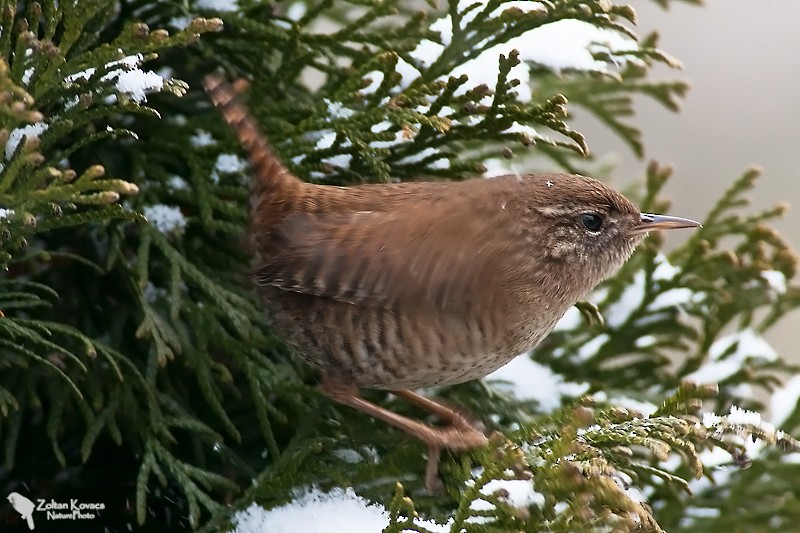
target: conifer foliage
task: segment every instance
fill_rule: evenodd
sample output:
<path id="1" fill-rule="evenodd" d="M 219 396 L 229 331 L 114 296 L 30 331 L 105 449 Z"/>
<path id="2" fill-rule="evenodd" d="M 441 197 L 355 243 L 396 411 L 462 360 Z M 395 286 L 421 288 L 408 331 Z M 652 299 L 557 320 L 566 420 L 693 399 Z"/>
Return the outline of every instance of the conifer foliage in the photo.
<path id="1" fill-rule="evenodd" d="M 778 531 L 800 520 L 800 464 L 799 382 L 790 366 L 762 339 L 765 332 L 800 303 L 796 255 L 770 225 L 786 208 L 750 211 L 746 201 L 759 173 L 748 169 L 724 191 L 698 231 L 669 253 L 651 236 L 620 273 L 568 313 L 546 342 L 488 379 L 431 392 L 461 405 L 495 432 L 487 449 L 442 457 L 443 495 L 423 491 L 424 448 L 392 428 L 329 402 L 315 391 L 316 374 L 295 361 L 273 333 L 247 283 L 248 261 L 242 238 L 247 221 L 247 168 L 233 139 L 202 93 L 200 80 L 212 70 L 249 81 L 248 104 L 282 160 L 300 177 L 320 183 L 342 184 L 417 179 L 455 179 L 547 168 L 605 174 L 588 155 L 591 142 L 571 126 L 570 109 L 585 108 L 641 156 L 645 139 L 632 118 L 634 94 L 676 109 L 686 83 L 652 79 L 653 65 L 679 63 L 658 48 L 657 35 L 638 36 L 633 8 L 608 0 L 451 0 L 440 6 L 385 0 L 1 1 L 0 6 L 0 434 L 3 488 L 38 499 L 103 501 L 107 506 L 96 523 L 111 530 L 145 527 L 299 531 L 299 517 L 325 510 L 309 490 L 369 511 L 387 531 Z M 628 192 L 645 212 L 668 210 L 660 192 L 672 171 L 653 162 L 637 188 Z M 369 398 L 410 415 L 415 414 L 386 394 L 371 393 Z M 342 530 L 361 531 L 365 522 L 354 512 Z M 10 506 L 2 511 L 2 523 L 20 523 Z"/>

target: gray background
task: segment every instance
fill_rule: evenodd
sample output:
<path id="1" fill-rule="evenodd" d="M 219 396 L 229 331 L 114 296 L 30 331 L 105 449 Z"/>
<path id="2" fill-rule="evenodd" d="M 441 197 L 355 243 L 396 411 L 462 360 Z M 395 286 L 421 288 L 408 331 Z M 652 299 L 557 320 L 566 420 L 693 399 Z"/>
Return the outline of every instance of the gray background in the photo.
<path id="1" fill-rule="evenodd" d="M 679 113 L 675 114 L 645 99 L 637 101 L 637 116 L 632 119 L 643 131 L 646 156 L 641 162 L 606 130 L 585 116 L 579 114 L 576 127 L 586 135 L 591 149 L 598 156 L 614 153 L 618 167 L 613 176 L 621 183 L 642 178 L 647 160 L 652 159 L 674 166 L 675 172 L 665 191 L 673 201 L 672 214 L 701 219 L 726 187 L 749 166 L 756 165 L 764 170 L 752 197 L 754 206 L 766 207 L 785 201 L 792 207 L 777 227 L 797 251 L 800 246 L 800 68 L 800 1 L 778 0 L 708 0 L 704 6 L 691 6 L 676 2 L 665 12 L 651 0 L 629 0 L 638 13 L 639 35 L 658 28 L 661 48 L 684 63 L 683 71 L 656 70 L 656 77 L 679 77 L 688 81 L 691 87 Z M 766 338 L 785 357 L 800 363 L 799 336 L 800 312 L 795 312 L 770 331 Z"/>

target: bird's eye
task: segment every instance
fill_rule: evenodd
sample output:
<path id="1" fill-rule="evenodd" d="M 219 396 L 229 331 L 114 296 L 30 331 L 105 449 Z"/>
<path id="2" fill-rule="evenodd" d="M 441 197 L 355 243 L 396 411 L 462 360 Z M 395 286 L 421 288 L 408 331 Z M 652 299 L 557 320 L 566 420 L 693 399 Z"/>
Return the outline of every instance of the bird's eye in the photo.
<path id="1" fill-rule="evenodd" d="M 592 213 L 585 213 L 581 215 L 581 221 L 584 226 L 590 231 L 595 232 L 599 231 L 602 225 L 602 219 L 599 215 Z"/>

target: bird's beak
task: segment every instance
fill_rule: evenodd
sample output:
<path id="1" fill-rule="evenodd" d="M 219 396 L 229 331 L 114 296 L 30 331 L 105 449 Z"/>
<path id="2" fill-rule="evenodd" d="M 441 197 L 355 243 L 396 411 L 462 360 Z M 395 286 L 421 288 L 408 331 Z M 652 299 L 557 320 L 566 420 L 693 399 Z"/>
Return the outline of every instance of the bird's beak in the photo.
<path id="1" fill-rule="evenodd" d="M 640 218 L 641 224 L 637 226 L 633 229 L 633 233 L 644 233 L 652 231 L 667 230 L 673 229 L 703 227 L 700 223 L 689 219 L 678 217 L 641 213 Z"/>

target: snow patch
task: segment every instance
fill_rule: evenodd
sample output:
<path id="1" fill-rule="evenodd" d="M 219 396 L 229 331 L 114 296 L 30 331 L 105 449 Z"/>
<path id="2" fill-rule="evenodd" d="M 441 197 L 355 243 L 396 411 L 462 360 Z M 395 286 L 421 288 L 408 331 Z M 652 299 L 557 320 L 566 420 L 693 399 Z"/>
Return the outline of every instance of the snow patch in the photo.
<path id="1" fill-rule="evenodd" d="M 161 76 L 152 71 L 144 71 L 136 68 L 131 70 L 122 72 L 117 76 L 116 86 L 118 90 L 130 96 L 135 102 L 139 103 L 147 100 L 146 95 L 149 92 L 162 89 L 165 81 Z"/>
<path id="2" fill-rule="evenodd" d="M 658 253 L 654 259 L 654 263 L 656 266 L 652 274 L 652 279 L 655 281 L 669 281 L 675 278 L 680 273 L 681 269 L 670 264 L 665 255 Z"/>
<path id="3" fill-rule="evenodd" d="M 384 73 L 380 71 L 371 71 L 364 76 L 364 78 L 369 80 L 369 84 L 360 91 L 363 94 L 371 94 L 375 93 L 383 82 L 384 78 Z"/>
<path id="4" fill-rule="evenodd" d="M 742 368 L 744 364 L 750 360 L 775 361 L 778 356 L 774 349 L 756 332 L 751 328 L 747 328 L 741 331 L 717 339 L 710 347 L 708 353 L 710 360 L 696 370 L 685 377 L 685 379 L 701 384 L 718 383 L 730 377 Z M 725 355 L 735 344 L 736 348 L 730 355 Z"/>
<path id="5" fill-rule="evenodd" d="M 532 360 L 529 355 L 523 354 L 486 377 L 487 382 L 495 389 L 513 394 L 519 400 L 535 400 L 544 412 L 551 412 L 561 406 L 563 398 L 572 398 L 579 397 L 589 389 L 589 383 L 582 383 L 566 382 L 563 376 L 554 373 L 551 369 Z"/>
<path id="6" fill-rule="evenodd" d="M 216 142 L 212 135 L 207 131 L 200 129 L 198 129 L 189 139 L 192 146 L 199 147 L 203 147 L 210 146 L 216 144 Z"/>
<path id="7" fill-rule="evenodd" d="M 760 358 L 769 361 L 773 361 L 777 359 L 777 354 L 773 348 L 756 332 L 751 328 L 747 328 L 741 331 L 721 338 L 714 342 L 709 349 L 709 356 L 716 360 L 720 358 L 735 344 L 737 345 L 735 352 L 728 357 L 739 358 L 748 356 L 756 358 Z"/>
<path id="8" fill-rule="evenodd" d="M 508 160 L 493 158 L 483 161 L 483 164 L 486 169 L 483 174 L 484 177 L 489 178 L 511 174 L 512 170 L 510 169 Z"/>
<path id="9" fill-rule="evenodd" d="M 527 508 L 533 505 L 543 507 L 545 503 L 545 499 L 543 495 L 535 490 L 531 480 L 508 480 L 496 479 L 489 482 L 481 489 L 480 493 L 485 496 L 489 496 L 501 490 L 506 492 L 507 496 L 503 498 L 505 502 L 516 508 Z M 484 499 L 476 499 L 470 504 L 470 509 L 476 511 L 489 511 L 495 508 L 494 504 Z M 469 518 L 467 522 L 476 523 L 486 523 L 494 520 L 490 517 L 485 517 L 479 516 Z"/>
<path id="10" fill-rule="evenodd" d="M 786 291 L 786 276 L 782 272 L 774 270 L 769 270 L 767 271 L 762 271 L 761 276 L 776 294 L 784 294 Z"/>
<path id="11" fill-rule="evenodd" d="M 295 2 L 289 6 L 286 12 L 286 17 L 294 21 L 298 21 L 306 14 L 307 10 L 307 6 L 305 2 Z"/>
<path id="12" fill-rule="evenodd" d="M 233 12 L 238 10 L 237 0 L 196 0 L 195 7 L 202 9 L 210 9 L 222 12 Z"/>
<path id="13" fill-rule="evenodd" d="M 116 80 L 116 87 L 118 91 L 127 95 L 137 103 L 145 101 L 147 92 L 162 90 L 164 83 L 164 78 L 152 71 L 144 71 L 138 68 L 143 60 L 143 54 L 136 54 L 105 64 L 112 68 L 100 79 L 104 81 Z M 95 74 L 96 69 L 92 67 L 82 71 L 66 76 L 64 82 L 73 83 L 80 79 L 88 80 Z"/>
<path id="14" fill-rule="evenodd" d="M 655 413 L 658 409 L 656 405 L 649 402 L 641 401 L 626 397 L 615 397 L 609 400 L 609 403 L 616 406 L 622 407 L 626 409 L 640 413 L 646 417 L 648 417 Z"/>
<path id="15" fill-rule="evenodd" d="M 38 123 L 29 124 L 11 131 L 5 146 L 5 156 L 6 160 L 11 158 L 23 138 L 37 138 L 48 129 L 49 125 L 43 122 L 36 122 Z"/>
<path id="16" fill-rule="evenodd" d="M 630 38 L 610 29 L 602 29 L 584 21 L 573 19 L 564 19 L 540 26 L 508 41 L 488 48 L 476 57 L 457 66 L 444 77 L 467 75 L 470 82 L 458 90 L 460 94 L 472 87 L 482 84 L 494 87 L 497 81 L 498 59 L 501 54 L 507 56 L 515 49 L 519 52 L 520 64 L 511 68 L 508 78 L 522 81 L 516 90 L 521 101 L 531 101 L 530 64 L 539 64 L 556 71 L 571 69 L 611 73 L 609 62 L 595 59 L 594 54 L 603 53 L 610 55 L 616 66 L 622 65 L 627 61 L 639 61 L 622 56 L 626 52 L 637 50 L 639 45 Z M 431 30 L 439 32 L 442 44 L 426 39 L 421 41 L 409 55 L 421 66 L 427 66 L 435 62 L 451 42 L 453 37 L 452 18 L 448 15 L 431 24 Z M 457 9 L 461 12 L 476 4 L 480 6 L 461 16 L 461 31 L 468 31 L 467 27 L 488 4 L 488 0 L 460 0 Z M 540 2 L 515 1 L 502 4 L 488 16 L 494 19 L 511 8 L 526 12 L 546 10 Z M 404 81 L 419 76 L 419 70 L 403 61 L 404 65 L 398 64 L 398 73 L 402 67 Z"/>
<path id="17" fill-rule="evenodd" d="M 314 487 L 306 493 L 298 496 L 292 501 L 281 506 L 268 510 L 254 503 L 244 510 L 233 515 L 234 533 L 298 533 L 325 533 L 333 531 L 346 531 L 350 533 L 374 533 L 382 531 L 389 524 L 389 512 L 379 504 L 372 503 L 359 496 L 350 488 L 335 487 L 329 492 L 325 493 Z M 435 533 L 449 531 L 449 526 L 437 524 L 435 522 L 417 520 L 418 524 Z"/>
<path id="18" fill-rule="evenodd" d="M 732 406 L 729 414 L 726 418 L 729 423 L 739 425 L 747 425 L 762 426 L 762 418 L 759 413 L 740 408 L 734 405 Z"/>
<path id="19" fill-rule="evenodd" d="M 587 361 L 595 357 L 601 348 L 607 343 L 610 338 L 608 334 L 604 333 L 595 336 L 580 347 L 575 355 L 575 359 L 582 362 Z"/>
<path id="20" fill-rule="evenodd" d="M 330 116 L 334 118 L 340 119 L 344 119 L 349 118 L 355 115 L 355 111 L 346 107 L 340 102 L 334 102 L 328 99 L 323 99 L 327 106 L 327 111 Z"/>
<path id="21" fill-rule="evenodd" d="M 612 328 L 618 328 L 627 322 L 633 313 L 640 308 L 643 302 L 645 290 L 645 273 L 639 270 L 634 276 L 631 284 L 626 287 L 618 299 L 614 303 L 609 306 L 604 315 L 607 325 Z"/>
<path id="22" fill-rule="evenodd" d="M 228 173 L 233 173 L 240 172 L 246 169 L 247 163 L 244 159 L 234 154 L 220 154 L 215 163 L 215 170 L 219 172 Z"/>
<path id="23" fill-rule="evenodd" d="M 781 427 L 798 407 L 798 403 L 800 400 L 800 375 L 796 375 L 791 378 L 780 388 L 774 391 L 770 399 L 770 410 L 772 423 L 777 427 Z"/>
<path id="24" fill-rule="evenodd" d="M 188 190 L 189 186 L 186 180 L 180 176 L 174 175 L 167 180 L 167 184 L 170 189 L 174 191 L 183 190 Z"/>
<path id="25" fill-rule="evenodd" d="M 162 204 L 158 204 L 150 206 L 145 206 L 143 210 L 144 215 L 153 226 L 161 232 L 166 234 L 175 231 L 180 231 L 184 229 L 187 223 L 186 219 L 179 208 Z"/>
<path id="26" fill-rule="evenodd" d="M 325 130 L 321 135 L 316 145 L 316 149 L 319 150 L 326 149 L 332 147 L 337 137 L 337 135 L 334 131 L 330 130 Z"/>
<path id="27" fill-rule="evenodd" d="M 573 305 L 562 317 L 558 322 L 552 331 L 559 331 L 576 330 L 583 322 L 581 311 Z"/>
<path id="28" fill-rule="evenodd" d="M 695 294 L 691 289 L 685 288 L 673 288 L 657 295 L 655 299 L 648 305 L 647 309 L 653 311 L 675 307 L 676 307 L 693 302 Z"/>
<path id="29" fill-rule="evenodd" d="M 657 341 L 656 337 L 652 335 L 646 335 L 636 339 L 634 344 L 638 348 L 646 348 L 654 345 Z"/>
<path id="30" fill-rule="evenodd" d="M 30 85 L 29 84 L 35 71 L 34 67 L 30 67 L 25 70 L 21 79 L 21 82 L 26 85 Z"/>

